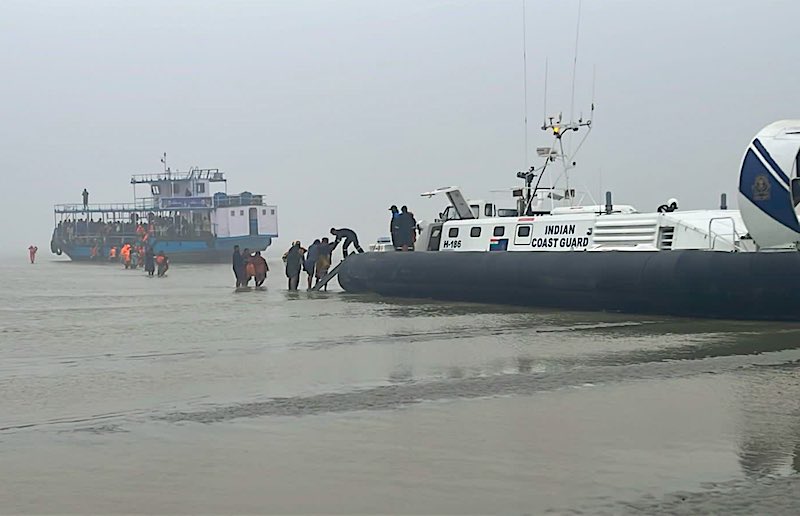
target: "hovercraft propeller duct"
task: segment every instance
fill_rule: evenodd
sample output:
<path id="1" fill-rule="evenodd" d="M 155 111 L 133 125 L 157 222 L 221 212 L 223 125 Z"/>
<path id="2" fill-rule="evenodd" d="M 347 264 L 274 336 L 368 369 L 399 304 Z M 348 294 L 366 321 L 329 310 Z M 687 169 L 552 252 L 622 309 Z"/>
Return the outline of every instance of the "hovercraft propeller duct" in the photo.
<path id="1" fill-rule="evenodd" d="M 800 203 L 800 178 L 798 178 L 798 161 L 800 149 L 800 120 L 784 120 L 775 122 L 762 129 L 750 143 L 742 161 L 739 182 L 739 202 L 740 212 L 751 237 L 759 247 L 770 247 L 800 242 L 800 222 L 797 208 Z"/>

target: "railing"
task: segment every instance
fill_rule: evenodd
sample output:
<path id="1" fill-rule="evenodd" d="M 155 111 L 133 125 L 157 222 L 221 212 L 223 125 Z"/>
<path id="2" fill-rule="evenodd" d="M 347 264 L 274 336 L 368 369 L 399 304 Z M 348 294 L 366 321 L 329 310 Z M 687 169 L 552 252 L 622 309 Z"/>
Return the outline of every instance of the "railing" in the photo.
<path id="1" fill-rule="evenodd" d="M 732 217 L 729 216 L 725 217 L 714 217 L 709 219 L 708 229 L 709 241 L 709 250 L 714 250 L 716 245 L 717 238 L 724 238 L 723 236 L 712 230 L 713 221 L 730 220 L 732 224 L 732 230 L 730 243 L 735 251 L 739 251 L 740 247 L 738 240 L 739 235 L 736 229 L 736 220 Z"/>
<path id="2" fill-rule="evenodd" d="M 169 181 L 203 180 L 207 180 L 211 182 L 227 182 L 223 172 L 216 168 L 212 169 L 205 169 L 193 168 L 188 172 L 173 172 L 169 171 L 152 174 L 136 174 L 131 176 L 131 184 L 140 184 Z"/>
<path id="3" fill-rule="evenodd" d="M 67 214 L 90 213 L 126 213 L 140 211 L 150 211 L 159 209 L 152 199 L 147 199 L 133 203 L 119 203 L 97 204 L 91 204 L 85 205 L 81 203 L 69 204 L 58 204 L 54 205 L 54 212 Z"/>

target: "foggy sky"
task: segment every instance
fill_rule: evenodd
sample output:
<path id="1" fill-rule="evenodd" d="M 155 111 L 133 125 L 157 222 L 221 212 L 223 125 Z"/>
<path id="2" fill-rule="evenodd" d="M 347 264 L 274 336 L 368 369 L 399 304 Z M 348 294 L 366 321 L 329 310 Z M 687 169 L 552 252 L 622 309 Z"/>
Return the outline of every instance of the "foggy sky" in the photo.
<path id="1" fill-rule="evenodd" d="M 229 175 L 229 192 L 253 191 L 279 206 L 280 235 L 272 250 L 282 252 L 294 238 L 306 241 L 325 234 L 331 226 L 352 226 L 366 244 L 387 233 L 389 204 L 408 204 L 418 219 L 431 217 L 443 208 L 443 199 L 421 199 L 418 193 L 442 186 L 461 185 L 469 198 L 491 198 L 490 191 L 517 186 L 516 171 L 526 168 L 523 117 L 522 1 L 394 1 L 364 0 L 256 2 L 202 0 L 106 2 L 1 0 L 0 5 L 0 162 L 4 168 L 0 205 L 4 228 L 0 235 L 3 253 L 23 253 L 29 243 L 36 243 L 48 258 L 53 203 L 79 202 L 83 187 L 91 192 L 91 202 L 131 202 L 130 174 L 159 171 L 163 151 L 173 169 L 220 168 Z M 583 0 L 575 110 L 589 111 L 593 67 L 597 67 L 595 126 L 572 177 L 595 194 L 612 189 L 615 200 L 649 212 L 670 197 L 677 197 L 682 208 L 716 208 L 721 191 L 735 197 L 739 161 L 750 138 L 763 126 L 777 119 L 800 117 L 800 51 L 795 34 L 800 16 L 800 1 Z M 533 161 L 536 147 L 550 142 L 541 133 L 544 62 L 549 59 L 548 111 L 568 114 L 578 0 L 527 0 L 529 155 Z"/>

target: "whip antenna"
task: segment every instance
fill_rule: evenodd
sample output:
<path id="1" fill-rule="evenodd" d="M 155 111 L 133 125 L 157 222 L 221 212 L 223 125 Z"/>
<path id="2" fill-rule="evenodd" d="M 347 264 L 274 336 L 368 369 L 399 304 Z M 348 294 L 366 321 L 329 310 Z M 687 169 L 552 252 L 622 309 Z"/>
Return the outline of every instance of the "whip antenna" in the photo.
<path id="1" fill-rule="evenodd" d="M 528 112 L 527 89 L 527 79 L 526 30 L 526 0 L 522 0 L 522 12 L 523 34 L 523 73 L 524 107 L 524 154 L 525 158 L 524 167 L 528 168 Z"/>

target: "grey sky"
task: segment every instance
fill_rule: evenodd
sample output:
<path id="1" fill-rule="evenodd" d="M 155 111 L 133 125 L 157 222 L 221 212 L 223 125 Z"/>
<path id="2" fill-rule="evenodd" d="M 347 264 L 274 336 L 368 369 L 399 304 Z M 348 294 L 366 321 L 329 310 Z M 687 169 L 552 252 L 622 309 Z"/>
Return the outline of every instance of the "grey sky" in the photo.
<path id="1" fill-rule="evenodd" d="M 365 244 L 386 233 L 389 204 L 406 204 L 422 219 L 441 209 L 441 200 L 420 199 L 420 191 L 458 183 L 469 197 L 485 197 L 489 191 L 517 185 L 513 174 L 524 167 L 521 1 L 335 1 L 234 2 L 230 1 L 43 2 L 4 0 L 0 3 L 0 154 L 4 178 L 0 202 L 5 228 L 0 239 L 6 252 L 35 243 L 45 251 L 50 238 L 53 202 L 79 202 L 81 189 L 88 188 L 93 203 L 130 201 L 129 174 L 159 170 L 161 153 L 166 151 L 172 167 L 219 167 L 230 175 L 229 190 L 263 193 L 279 207 L 281 236 L 273 250 L 283 250 L 291 239 L 322 236 L 331 225 L 355 228 Z M 750 136 L 775 119 L 798 117 L 800 82 L 796 33 L 799 1 L 643 1 L 583 0 L 575 111 L 589 108 L 592 66 L 597 67 L 595 128 L 580 157 L 576 176 L 594 192 L 611 188 L 617 200 L 649 211 L 671 196 L 679 198 L 682 208 L 715 207 L 722 190 L 734 198 L 739 161 Z M 544 61 L 550 61 L 549 111 L 568 110 L 577 0 L 527 0 L 530 152 L 547 141 L 540 133 Z"/>

